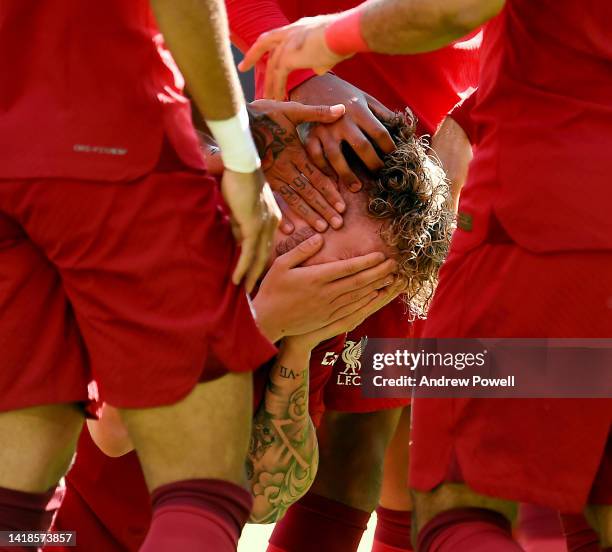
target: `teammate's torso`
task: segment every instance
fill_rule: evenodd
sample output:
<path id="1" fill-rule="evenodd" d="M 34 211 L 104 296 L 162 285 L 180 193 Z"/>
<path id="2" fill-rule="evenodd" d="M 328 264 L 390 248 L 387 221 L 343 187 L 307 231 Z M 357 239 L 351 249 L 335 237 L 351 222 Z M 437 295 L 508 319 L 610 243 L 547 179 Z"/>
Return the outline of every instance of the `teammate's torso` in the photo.
<path id="1" fill-rule="evenodd" d="M 502 13 L 488 24 L 483 44 L 478 102 L 473 115 L 477 127 L 478 145 L 468 184 L 462 195 L 460 210 L 469 216 L 476 213 L 480 219 L 471 231 L 477 235 L 485 232 L 487 209 L 493 209 L 505 230 L 515 242 L 533 251 L 612 248 L 612 219 L 608 213 L 612 194 L 610 176 L 612 169 L 612 43 L 609 33 L 609 23 L 612 19 L 612 4 L 606 0 L 597 0 L 586 5 L 572 0 L 548 0 L 537 2 L 526 0 L 508 0 Z"/>
<path id="2" fill-rule="evenodd" d="M 157 162 L 164 132 L 168 136 L 184 162 L 197 168 L 204 168 L 190 121 L 190 106 L 181 93 L 182 79 L 160 38 L 147 0 L 97 2 L 93 0 L 41 2 L 37 0 L 4 0 L 0 14 L 0 71 L 6 78 L 0 92 L 0 178 L 60 177 L 114 180 L 134 178 L 151 170 Z"/>

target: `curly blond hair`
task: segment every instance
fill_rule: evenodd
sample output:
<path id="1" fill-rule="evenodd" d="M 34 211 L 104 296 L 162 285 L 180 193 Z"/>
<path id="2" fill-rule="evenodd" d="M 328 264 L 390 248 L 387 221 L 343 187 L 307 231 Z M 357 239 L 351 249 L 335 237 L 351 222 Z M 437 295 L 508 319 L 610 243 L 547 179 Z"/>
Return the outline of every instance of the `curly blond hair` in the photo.
<path id="1" fill-rule="evenodd" d="M 421 318 L 425 317 L 436 286 L 439 270 L 447 254 L 454 223 L 454 216 L 449 207 L 450 187 L 436 156 L 428 154 L 429 148 L 425 140 L 415 135 L 416 119 L 410 111 L 398 112 L 391 120 L 382 121 L 394 140 L 397 150 L 383 156 L 384 168 L 372 177 L 366 189 L 369 195 L 368 213 L 371 217 L 385 221 L 380 234 L 386 243 L 398 252 L 398 276 L 406 281 L 404 296 L 411 318 Z"/>

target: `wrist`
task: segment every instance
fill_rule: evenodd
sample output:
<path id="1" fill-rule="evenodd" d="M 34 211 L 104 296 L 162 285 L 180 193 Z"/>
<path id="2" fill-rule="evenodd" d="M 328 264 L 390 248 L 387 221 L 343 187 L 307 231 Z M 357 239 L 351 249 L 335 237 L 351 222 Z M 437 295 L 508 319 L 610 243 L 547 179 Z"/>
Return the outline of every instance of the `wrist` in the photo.
<path id="1" fill-rule="evenodd" d="M 311 338 L 309 334 L 304 334 L 302 335 L 296 335 L 285 337 L 283 340 L 283 344 L 287 351 L 296 353 L 297 354 L 306 354 L 310 355 L 311 351 L 315 348 L 318 342 Z"/>
<path id="2" fill-rule="evenodd" d="M 326 46 L 335 54 L 342 56 L 349 56 L 358 52 L 369 52 L 370 49 L 362 33 L 361 24 L 363 10 L 358 7 L 339 14 L 326 28 L 324 33 Z"/>
<path id="3" fill-rule="evenodd" d="M 260 168 L 261 164 L 249 127 L 249 117 L 244 103 L 236 115 L 228 119 L 222 120 L 205 120 L 206 124 L 220 149 L 224 167 L 237 173 L 251 173 Z"/>
<path id="4" fill-rule="evenodd" d="M 277 319 L 267 310 L 265 299 L 259 294 L 252 300 L 252 304 L 255 311 L 255 319 L 260 331 L 270 342 L 274 343 L 282 339 L 284 334 L 282 330 L 275 321 Z"/>

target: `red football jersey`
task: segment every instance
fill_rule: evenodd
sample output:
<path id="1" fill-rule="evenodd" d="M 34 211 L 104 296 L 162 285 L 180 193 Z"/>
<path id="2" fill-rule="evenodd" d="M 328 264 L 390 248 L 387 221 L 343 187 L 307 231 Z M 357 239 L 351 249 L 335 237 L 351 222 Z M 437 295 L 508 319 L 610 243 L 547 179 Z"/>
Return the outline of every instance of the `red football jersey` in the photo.
<path id="1" fill-rule="evenodd" d="M 454 248 L 468 249 L 482 242 L 490 230 L 489 223 L 494 213 L 514 242 L 534 252 L 612 248 L 612 218 L 608 212 L 611 201 L 612 145 L 612 43 L 609 32 L 609 23 L 612 19 L 612 4 L 607 0 L 595 0 L 587 5 L 570 0 L 508 0 L 502 12 L 486 25 L 481 58 L 481 72 L 476 104 L 472 112 L 477 144 L 467 183 L 461 195 L 459 229 L 454 238 Z"/>
<path id="2" fill-rule="evenodd" d="M 337 65 L 333 70 L 335 74 L 373 96 L 392 109 L 402 109 L 408 105 L 419 118 L 421 132 L 433 132 L 450 109 L 477 85 L 478 71 L 478 58 L 481 35 L 474 32 L 470 37 L 434 52 L 415 55 L 389 56 L 376 54 L 359 54 Z M 226 0 L 233 40 L 242 50 L 246 49 L 264 32 L 304 17 L 336 12 L 349 9 L 361 3 L 357 0 L 313 0 L 306 2 L 295 0 Z M 296 71 L 289 78 L 289 88 L 293 88 L 315 74 L 310 71 Z M 256 77 L 257 91 L 260 96 L 263 89 L 263 76 L 260 63 Z"/>
<path id="3" fill-rule="evenodd" d="M 42 2 L 35 0 L 4 0 L 0 12 L 0 72 L 6 80 L 0 90 L 0 178 L 59 177 L 100 180 L 132 179 L 151 171 L 158 160 L 164 134 L 168 137 L 184 163 L 195 168 L 205 168 L 191 121 L 190 103 L 182 94 L 183 80 L 161 38 L 147 0 L 68 1 Z"/>

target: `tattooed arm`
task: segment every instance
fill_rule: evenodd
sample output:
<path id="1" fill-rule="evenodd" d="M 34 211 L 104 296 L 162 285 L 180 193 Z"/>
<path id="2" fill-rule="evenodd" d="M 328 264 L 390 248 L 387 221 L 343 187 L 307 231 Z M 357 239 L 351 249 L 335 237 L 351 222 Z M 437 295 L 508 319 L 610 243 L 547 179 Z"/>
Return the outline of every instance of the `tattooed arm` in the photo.
<path id="1" fill-rule="evenodd" d="M 280 193 L 284 201 L 281 205 L 283 212 L 282 231 L 289 234 L 294 230 L 293 224 L 287 214 L 287 205 L 299 216 L 319 231 L 324 231 L 329 223 L 335 228 L 339 228 L 342 224 L 341 212 L 346 208 L 334 182 L 317 168 L 309 158 L 297 134 L 296 125 L 306 122 L 317 123 L 333 123 L 344 114 L 345 109 L 343 105 L 330 106 L 324 105 L 305 105 L 295 102 L 277 102 L 265 100 L 259 100 L 248 104 L 251 131 L 262 162 L 262 167 L 272 189 Z M 207 159 L 209 168 L 213 173 L 222 167 L 219 150 L 205 134 L 210 134 L 203 119 L 194 108 L 193 113 L 193 124 L 199 132 L 203 153 Z"/>
<path id="2" fill-rule="evenodd" d="M 277 361 L 271 370 L 264 399 L 254 418 L 252 434 L 247 463 L 247 473 L 254 500 L 250 521 L 254 523 L 272 523 L 281 518 L 289 507 L 306 493 L 314 480 L 318 465 L 318 449 L 315 429 L 308 413 L 308 407 L 310 346 L 301 344 L 298 339 L 286 338 L 283 342 Z"/>
<path id="3" fill-rule="evenodd" d="M 341 212 L 345 209 L 345 205 L 334 181 L 318 169 L 309 158 L 297 133 L 296 126 L 305 122 L 314 122 L 329 123 L 335 121 L 344 114 L 344 106 L 309 106 L 294 102 L 276 102 L 264 100 L 258 100 L 248 105 L 252 133 L 262 161 L 262 167 L 272 188 L 279 193 L 291 210 L 317 230 L 324 231 L 330 223 L 333 228 L 339 228 L 342 224 Z M 289 233 L 293 231 L 292 223 L 285 209 L 282 228 L 284 232 Z"/>

